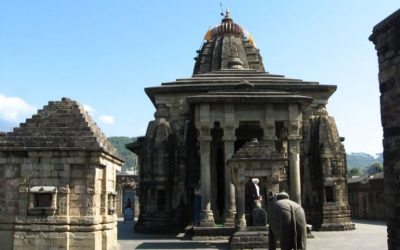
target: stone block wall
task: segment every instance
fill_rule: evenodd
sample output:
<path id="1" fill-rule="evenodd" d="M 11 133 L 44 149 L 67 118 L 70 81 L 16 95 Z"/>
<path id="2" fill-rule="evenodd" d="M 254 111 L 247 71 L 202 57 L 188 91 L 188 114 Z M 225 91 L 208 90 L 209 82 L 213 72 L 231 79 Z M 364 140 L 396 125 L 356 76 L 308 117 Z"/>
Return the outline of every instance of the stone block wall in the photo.
<path id="1" fill-rule="evenodd" d="M 384 189 L 386 204 L 386 211 L 388 230 L 388 249 L 400 249 L 400 10 L 398 10 L 375 26 L 370 39 L 375 45 L 377 51 L 379 66 L 379 87 L 381 94 L 380 100 L 381 106 L 381 119 L 384 137 L 383 141 L 384 153 Z"/>
<path id="2" fill-rule="evenodd" d="M 39 247 L 44 250 L 52 247 L 70 249 L 102 249 L 102 242 L 115 245 L 116 239 L 116 216 L 110 209 L 111 204 L 107 204 L 108 194 L 113 194 L 115 174 L 115 166 L 105 167 L 99 163 L 101 158 L 99 153 L 81 152 L 37 151 L 24 154 L 20 152 L 0 152 L 1 163 L 0 168 L 5 170 L 4 174 L 0 176 L 0 190 L 4 198 L 0 200 L 0 208 L 2 212 L 0 218 L 0 228 L 3 232 L 0 236 L 3 242 L 11 243 L 6 249 L 23 249 Z M 43 187 L 51 186 L 56 188 L 55 200 L 56 209 L 36 209 L 31 191 L 35 187 Z M 11 225 L 19 229 L 15 233 Z M 103 232 L 106 236 L 107 241 L 103 241 Z M 102 227 L 109 228 L 103 231 Z"/>
<path id="3" fill-rule="evenodd" d="M 384 188 L 384 183 L 383 174 L 380 173 L 373 176 L 365 176 L 354 178 L 348 180 L 348 190 L 349 202 L 351 210 L 351 217 L 357 219 L 368 219 L 385 220 L 385 211 Z"/>

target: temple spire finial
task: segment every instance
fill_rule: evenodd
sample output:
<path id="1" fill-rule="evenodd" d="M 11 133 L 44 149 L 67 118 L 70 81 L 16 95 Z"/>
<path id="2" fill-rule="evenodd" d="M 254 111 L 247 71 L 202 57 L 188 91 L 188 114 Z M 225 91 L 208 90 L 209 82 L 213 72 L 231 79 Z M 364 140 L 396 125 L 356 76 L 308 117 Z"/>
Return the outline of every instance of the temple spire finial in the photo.
<path id="1" fill-rule="evenodd" d="M 221 10 L 220 15 L 224 17 L 222 20 L 222 23 L 229 22 L 233 22 L 233 21 L 231 17 L 231 11 L 227 8 L 226 7 L 225 12 L 222 4 L 222 2 L 220 2 L 220 4 Z"/>
<path id="2" fill-rule="evenodd" d="M 225 12 L 225 18 L 231 18 L 231 11 L 228 9 L 226 9 Z"/>
<path id="3" fill-rule="evenodd" d="M 233 22 L 231 15 L 231 11 L 228 9 L 226 9 L 225 12 L 224 18 L 222 19 L 222 23 L 231 22 Z"/>

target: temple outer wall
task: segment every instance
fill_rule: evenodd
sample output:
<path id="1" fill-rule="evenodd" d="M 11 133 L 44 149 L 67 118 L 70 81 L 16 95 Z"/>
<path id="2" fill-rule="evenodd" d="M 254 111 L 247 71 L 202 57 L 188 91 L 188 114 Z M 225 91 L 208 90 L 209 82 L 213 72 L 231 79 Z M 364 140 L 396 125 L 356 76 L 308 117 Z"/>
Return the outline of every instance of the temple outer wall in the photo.
<path id="1" fill-rule="evenodd" d="M 111 161 L 107 155 L 97 152 L 67 151 L 37 151 L 23 152 L 0 152 L 0 169 L 4 169 L 4 174 L 0 178 L 0 193 L 5 196 L 0 202 L 0 240 L 2 244 L 2 249 L 49 249 L 53 248 L 74 250 L 79 249 L 117 249 L 117 225 L 114 204 L 110 197 L 114 196 L 116 171 L 119 165 Z M 30 191 L 34 186 L 54 186 L 57 191 L 55 198 L 56 209 L 43 216 L 43 211 L 38 214 L 31 208 L 32 198 Z"/>
<path id="2" fill-rule="evenodd" d="M 80 249 L 105 250 L 118 249 L 117 234 L 117 217 L 115 213 L 116 203 L 116 172 L 120 170 L 123 161 L 114 148 L 81 105 L 77 102 L 68 98 L 63 97 L 61 101 L 51 101 L 25 122 L 11 132 L 5 133 L 0 133 L 0 241 L 2 250 L 37 249 L 55 249 L 76 250 Z"/>
<path id="3" fill-rule="evenodd" d="M 372 34 L 369 39 L 374 43 L 377 51 L 379 66 L 379 87 L 381 94 L 380 100 L 381 108 L 381 119 L 384 137 L 383 141 L 384 155 L 384 191 L 386 203 L 386 208 L 388 240 L 388 250 L 400 249 L 400 152 L 400 99 L 399 95 L 400 91 L 400 56 L 399 52 L 400 48 L 400 10 L 398 10 L 375 26 Z"/>

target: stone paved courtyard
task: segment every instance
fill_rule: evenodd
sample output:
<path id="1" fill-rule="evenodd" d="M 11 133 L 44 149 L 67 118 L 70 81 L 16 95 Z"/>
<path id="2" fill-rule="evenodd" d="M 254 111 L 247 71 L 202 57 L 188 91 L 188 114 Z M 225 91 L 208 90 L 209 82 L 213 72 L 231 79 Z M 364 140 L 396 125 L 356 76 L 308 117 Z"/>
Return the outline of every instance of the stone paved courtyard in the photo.
<path id="1" fill-rule="evenodd" d="M 346 250 L 361 249 L 375 250 L 387 249 L 386 238 L 386 227 L 385 222 L 377 221 L 353 220 L 356 225 L 356 230 L 345 232 L 314 232 L 315 238 L 307 240 L 308 246 L 307 250 Z M 132 224 L 125 224 L 119 221 L 118 230 L 118 240 L 122 250 L 133 249 L 194 249 L 198 250 L 205 249 L 229 249 L 228 241 L 198 242 L 184 239 L 183 234 L 179 235 L 157 235 L 137 234 L 133 233 Z"/>

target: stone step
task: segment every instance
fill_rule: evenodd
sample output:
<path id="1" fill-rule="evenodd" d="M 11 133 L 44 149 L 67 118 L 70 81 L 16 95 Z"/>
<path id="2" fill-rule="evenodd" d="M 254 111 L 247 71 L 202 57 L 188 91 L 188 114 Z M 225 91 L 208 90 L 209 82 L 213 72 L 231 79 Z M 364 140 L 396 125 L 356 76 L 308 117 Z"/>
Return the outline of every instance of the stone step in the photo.
<path id="1" fill-rule="evenodd" d="M 268 245 L 268 227 L 249 227 L 245 230 L 237 231 L 230 239 L 230 243 L 231 249 L 267 249 Z"/>
<path id="2" fill-rule="evenodd" d="M 195 226 L 193 227 L 186 227 L 185 229 L 186 235 L 190 235 L 192 239 L 192 240 L 201 241 L 222 240 L 227 240 L 233 235 L 235 231 L 235 227 L 226 227 L 228 226 L 220 227 L 201 227 Z"/>
<path id="3" fill-rule="evenodd" d="M 231 247 L 232 250 L 251 249 L 268 249 L 268 242 L 260 242 L 255 241 L 251 242 L 245 242 L 231 243 L 230 247 Z"/>

